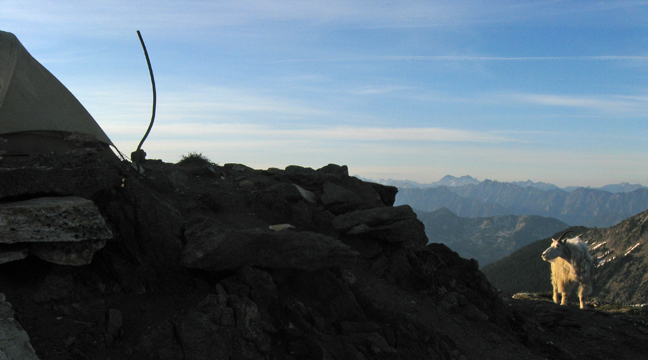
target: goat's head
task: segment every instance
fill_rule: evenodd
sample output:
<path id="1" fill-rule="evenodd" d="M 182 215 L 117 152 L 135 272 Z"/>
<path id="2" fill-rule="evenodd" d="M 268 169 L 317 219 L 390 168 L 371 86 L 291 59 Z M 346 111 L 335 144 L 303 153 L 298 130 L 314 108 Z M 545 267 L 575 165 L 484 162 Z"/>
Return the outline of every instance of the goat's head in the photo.
<path id="1" fill-rule="evenodd" d="M 543 260 L 548 261 L 554 260 L 559 257 L 564 257 L 568 254 L 568 250 L 565 244 L 567 239 L 564 239 L 565 235 L 572 231 L 566 231 L 557 239 L 552 239 L 553 242 L 551 246 L 544 251 L 542 255 Z"/>

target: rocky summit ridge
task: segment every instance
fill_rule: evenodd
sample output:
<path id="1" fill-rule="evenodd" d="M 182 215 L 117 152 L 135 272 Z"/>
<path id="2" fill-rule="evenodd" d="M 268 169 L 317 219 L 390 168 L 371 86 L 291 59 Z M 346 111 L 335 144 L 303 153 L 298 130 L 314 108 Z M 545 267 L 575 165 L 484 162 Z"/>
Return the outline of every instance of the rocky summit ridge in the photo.
<path id="1" fill-rule="evenodd" d="M 240 164 L 215 165 L 206 161 L 181 164 L 150 160 L 142 164 L 142 175 L 131 164 L 90 152 L 4 157 L 0 163 L 0 232 L 7 241 L 0 243 L 0 327 L 7 340 L 0 343 L 0 358 L 47 359 L 508 359 L 642 358 L 648 355 L 646 348 L 633 346 L 613 351 L 619 336 L 638 343 L 648 340 L 648 326 L 636 320 L 548 304 L 503 299 L 480 271 L 476 261 L 462 258 L 442 244 L 427 244 L 424 227 L 408 205 L 393 206 L 397 189 L 349 177 L 346 166 L 328 165 L 316 170 L 297 166 L 256 170 Z"/>

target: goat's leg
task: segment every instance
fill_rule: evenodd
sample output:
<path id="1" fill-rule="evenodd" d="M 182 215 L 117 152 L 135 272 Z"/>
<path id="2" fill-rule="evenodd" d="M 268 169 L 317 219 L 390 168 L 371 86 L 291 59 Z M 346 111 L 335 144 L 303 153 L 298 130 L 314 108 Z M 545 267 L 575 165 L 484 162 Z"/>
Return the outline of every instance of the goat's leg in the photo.
<path id="1" fill-rule="evenodd" d="M 553 299 L 554 303 L 558 304 L 559 302 L 559 291 L 558 287 L 556 283 L 554 283 L 553 286 Z"/>
<path id="2" fill-rule="evenodd" d="M 579 290 L 578 294 L 580 303 L 580 309 L 584 309 L 585 308 L 584 299 L 585 295 L 584 295 L 586 288 L 585 286 L 581 285 L 580 287 L 579 285 Z"/>
<path id="3" fill-rule="evenodd" d="M 566 292 L 562 292 L 561 294 L 562 296 L 561 305 L 568 305 L 567 297 L 568 297 Z"/>

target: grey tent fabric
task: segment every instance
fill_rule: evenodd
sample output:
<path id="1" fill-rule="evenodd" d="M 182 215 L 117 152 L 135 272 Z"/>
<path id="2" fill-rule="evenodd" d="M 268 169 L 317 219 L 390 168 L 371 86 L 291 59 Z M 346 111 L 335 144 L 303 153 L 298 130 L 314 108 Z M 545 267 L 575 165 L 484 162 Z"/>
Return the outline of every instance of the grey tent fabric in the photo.
<path id="1" fill-rule="evenodd" d="M 93 136 L 100 142 L 106 145 L 114 145 L 102 129 L 88 112 L 67 88 L 36 60 L 29 53 L 13 33 L 0 31 L 0 138 L 6 139 L 19 138 L 23 139 L 30 134 L 37 136 L 64 136 L 71 133 L 79 133 Z"/>

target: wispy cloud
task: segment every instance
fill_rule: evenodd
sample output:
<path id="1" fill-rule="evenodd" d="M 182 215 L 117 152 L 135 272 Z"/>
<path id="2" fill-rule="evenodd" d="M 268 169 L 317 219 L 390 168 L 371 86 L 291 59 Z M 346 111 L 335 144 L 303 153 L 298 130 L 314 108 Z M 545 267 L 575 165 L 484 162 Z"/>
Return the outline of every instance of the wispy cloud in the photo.
<path id="1" fill-rule="evenodd" d="M 633 96 L 635 97 L 614 95 L 602 96 L 604 95 L 594 96 L 562 95 L 543 94 L 511 94 L 502 96 L 519 102 L 547 106 L 575 108 L 587 109 L 618 114 L 632 114 L 639 115 L 648 113 L 648 96 Z"/>
<path id="2" fill-rule="evenodd" d="M 209 138 L 240 137 L 250 140 L 269 139 L 287 141 L 331 140 L 336 141 L 399 141 L 489 143 L 520 142 L 510 133 L 505 134 L 496 132 L 483 132 L 444 128 L 424 127 L 401 128 L 375 127 L 353 127 L 345 126 L 322 128 L 288 129 L 275 129 L 271 127 L 254 124 L 216 123 L 207 124 L 203 123 L 164 123 L 155 126 L 154 132 L 157 136 L 169 139 L 176 138 L 189 138 L 194 139 Z M 140 129 L 130 124 L 108 124 L 104 126 L 107 132 L 116 135 L 129 134 Z"/>

